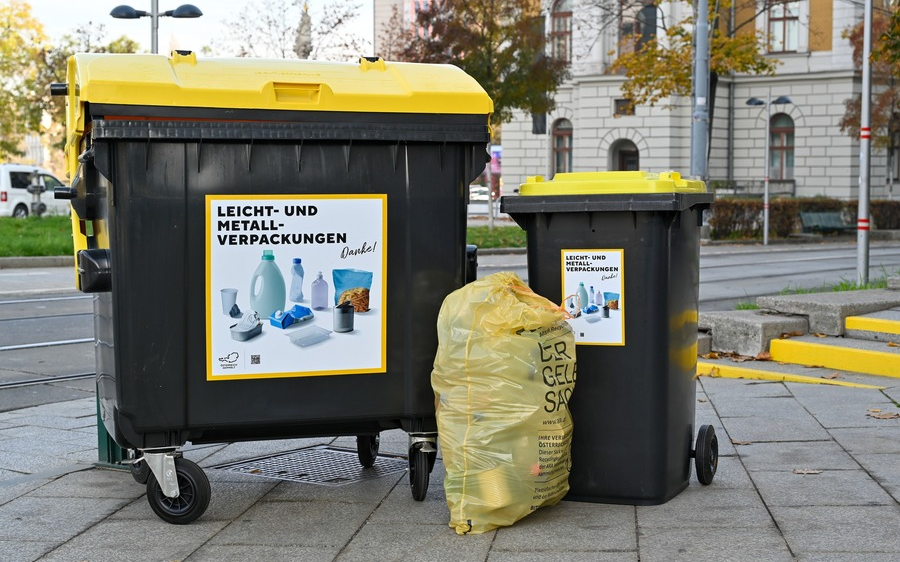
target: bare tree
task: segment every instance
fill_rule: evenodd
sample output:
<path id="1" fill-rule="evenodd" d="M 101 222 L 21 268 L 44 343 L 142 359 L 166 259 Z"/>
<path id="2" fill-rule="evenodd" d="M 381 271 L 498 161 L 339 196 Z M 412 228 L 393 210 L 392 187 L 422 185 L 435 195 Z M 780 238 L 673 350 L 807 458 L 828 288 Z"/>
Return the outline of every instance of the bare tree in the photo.
<path id="1" fill-rule="evenodd" d="M 378 36 L 379 52 L 374 54 L 386 60 L 396 60 L 404 50 L 408 42 L 409 29 L 407 27 L 397 6 L 392 6 L 392 13 L 390 18 L 382 24 Z"/>
<path id="2" fill-rule="evenodd" d="M 312 32 L 313 42 L 313 50 L 309 58 L 320 60 L 355 60 L 359 57 L 371 54 L 373 48 L 370 42 L 357 33 L 352 31 L 359 17 L 360 5 L 351 0 L 336 0 L 326 5 L 321 18 L 313 24 Z"/>
<path id="3" fill-rule="evenodd" d="M 321 60 L 352 60 L 371 51 L 371 44 L 354 29 L 359 15 L 360 5 L 351 0 L 335 0 L 325 5 L 319 17 L 313 18 L 306 11 L 306 2 L 302 0 L 262 0 L 262 2 L 247 4 L 234 20 L 226 22 L 227 31 L 215 46 L 217 52 L 242 57 L 299 58 L 306 52 L 306 58 Z M 308 47 L 298 33 L 308 24 L 310 37 Z M 311 19 L 305 25 L 304 17 Z"/>
<path id="4" fill-rule="evenodd" d="M 579 9 L 573 9 L 573 29 L 582 40 L 576 43 L 574 55 L 576 59 L 587 57 L 590 53 L 610 30 L 615 30 L 615 37 L 617 41 L 625 23 L 629 20 L 634 20 L 638 12 L 648 4 L 647 0 L 584 0 Z M 552 13 L 560 0 L 546 0 L 548 13 Z M 570 5 L 575 5 L 575 0 L 569 0 Z M 662 17 L 657 19 L 662 22 Z"/>

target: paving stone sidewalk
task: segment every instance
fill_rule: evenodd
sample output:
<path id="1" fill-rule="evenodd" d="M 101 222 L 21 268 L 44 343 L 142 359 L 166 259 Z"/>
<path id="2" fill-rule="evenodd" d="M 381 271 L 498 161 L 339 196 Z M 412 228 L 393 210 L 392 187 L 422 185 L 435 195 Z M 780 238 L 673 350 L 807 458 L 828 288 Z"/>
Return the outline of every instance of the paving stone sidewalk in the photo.
<path id="1" fill-rule="evenodd" d="M 449 517 L 442 486 L 443 465 L 437 461 L 426 501 L 413 501 L 405 472 L 333 487 L 276 480 L 208 468 L 215 465 L 318 444 L 355 447 L 349 438 L 258 442 L 188 448 L 185 455 L 205 467 L 212 484 L 212 501 L 205 515 L 189 526 L 168 525 L 152 514 L 143 490 L 126 471 L 96 468 L 95 402 L 89 398 L 0 413 L 0 558 L 3 562 L 210 561 L 383 561 L 522 562 L 551 560 L 582 561 L 849 561 L 886 562 L 900 559 L 900 419 L 880 419 L 871 414 L 899 412 L 900 380 L 844 374 L 847 379 L 886 386 L 885 390 L 708 378 L 698 379 L 696 424 L 713 424 L 719 437 L 720 457 L 718 472 L 711 486 L 700 486 L 692 472 L 689 488 L 663 506 L 641 507 L 568 502 L 541 509 L 512 526 L 477 536 L 457 536 L 447 525 Z M 393 430 L 382 435 L 382 453 L 405 454 L 407 435 Z"/>

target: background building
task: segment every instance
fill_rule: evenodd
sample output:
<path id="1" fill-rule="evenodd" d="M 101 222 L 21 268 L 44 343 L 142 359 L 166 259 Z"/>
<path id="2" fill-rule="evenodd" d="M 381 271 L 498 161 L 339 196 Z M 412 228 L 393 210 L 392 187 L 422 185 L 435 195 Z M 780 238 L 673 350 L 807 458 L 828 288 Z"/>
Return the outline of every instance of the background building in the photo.
<path id="1" fill-rule="evenodd" d="M 402 24 L 406 27 L 410 28 L 414 27 L 417 13 L 421 7 L 427 6 L 428 0 L 374 0 L 373 35 L 374 51 L 377 55 L 385 51 L 380 39 L 383 34 L 384 26 L 391 24 L 391 20 L 396 9 Z"/>
<path id="2" fill-rule="evenodd" d="M 844 101 L 861 92 L 861 76 L 852 63 L 852 46 L 842 33 L 863 20 L 863 3 L 840 0 L 794 0 L 765 6 L 752 0 L 736 0 L 732 17 L 743 33 L 764 33 L 770 40 L 761 42 L 760 51 L 782 62 L 773 76 L 720 75 L 714 98 L 708 169 L 710 183 L 719 193 L 762 194 L 764 177 L 767 114 L 770 122 L 770 193 L 848 199 L 858 196 L 859 141 L 842 133 L 838 124 L 845 111 Z M 692 101 L 689 97 L 669 99 L 655 107 L 639 106 L 630 111 L 620 89 L 625 77 L 607 73 L 610 64 L 620 52 L 619 39 L 636 32 L 646 37 L 690 14 L 691 6 L 683 2 L 665 2 L 657 6 L 626 0 L 544 0 L 552 54 L 570 61 L 571 75 L 555 95 L 557 109 L 547 116 L 546 134 L 532 134 L 532 116 L 520 111 L 502 129 L 504 190 L 524 182 L 527 176 L 536 175 L 552 178 L 557 172 L 578 171 L 632 170 L 689 172 Z M 891 185 L 899 170 L 889 173 L 886 150 L 871 148 L 870 186 L 872 199 L 889 198 L 899 190 Z M 375 0 L 376 53 L 382 23 L 391 19 L 391 6 L 398 6 L 406 22 L 412 22 L 417 4 L 414 0 Z M 768 97 L 789 102 L 764 105 Z M 764 101 L 762 105 L 746 105 L 750 98 Z M 618 10 L 603 10 L 603 6 L 617 6 Z"/>
<path id="3" fill-rule="evenodd" d="M 844 102 L 861 91 L 861 77 L 852 64 L 852 45 L 841 33 L 863 20 L 863 4 L 838 0 L 797 0 L 774 5 L 746 26 L 747 32 L 769 32 L 770 44 L 759 47 L 782 62 L 775 76 L 720 76 L 715 95 L 709 166 L 709 182 L 721 193 L 761 194 L 764 181 L 767 107 L 763 105 L 746 105 L 750 98 L 791 101 L 770 105 L 770 193 L 803 196 L 824 196 L 846 199 L 858 196 L 859 141 L 842 133 L 838 124 L 845 111 Z M 548 29 L 559 35 L 558 44 L 570 42 L 572 77 L 561 87 L 556 97 L 557 109 L 549 116 L 546 135 L 533 135 L 531 117 L 523 112 L 503 128 L 504 178 L 508 185 L 522 182 L 531 175 L 550 177 L 559 172 L 607 170 L 690 171 L 691 98 L 669 99 L 672 109 L 638 106 L 630 113 L 620 91 L 623 77 L 603 73 L 616 54 L 619 37 L 648 21 L 637 12 L 617 26 L 608 26 L 591 47 L 584 47 L 586 26 L 572 25 L 577 20 L 579 0 L 556 0 L 548 11 Z M 893 193 L 887 166 L 886 151 L 872 149 L 870 180 L 872 198 L 889 198 Z M 689 5 L 682 3 L 659 5 L 656 17 L 672 22 L 681 19 Z M 736 4 L 735 22 L 752 20 L 757 3 Z"/>

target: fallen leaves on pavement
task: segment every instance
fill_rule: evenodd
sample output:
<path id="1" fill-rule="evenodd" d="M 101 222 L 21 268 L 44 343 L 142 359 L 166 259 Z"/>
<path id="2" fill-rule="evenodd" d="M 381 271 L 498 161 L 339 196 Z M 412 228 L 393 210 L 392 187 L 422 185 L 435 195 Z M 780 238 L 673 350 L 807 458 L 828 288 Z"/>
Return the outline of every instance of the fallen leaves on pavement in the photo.
<path id="1" fill-rule="evenodd" d="M 793 472 L 794 474 L 803 475 L 812 475 L 821 474 L 823 470 L 809 469 L 794 469 Z"/>
<path id="2" fill-rule="evenodd" d="M 831 379 L 831 380 L 840 378 L 840 373 L 836 372 L 833 373 L 829 375 L 821 375 L 820 379 L 821 378 L 826 379 Z"/>
<path id="3" fill-rule="evenodd" d="M 894 341 L 890 341 L 886 343 L 888 347 L 900 347 L 900 343 L 892 342 Z"/>
<path id="4" fill-rule="evenodd" d="M 792 337 L 797 337 L 802 336 L 805 334 L 803 332 L 799 331 L 792 331 L 794 332 L 780 334 L 779 338 L 782 339 L 786 339 Z"/>
<path id="5" fill-rule="evenodd" d="M 741 363 L 751 361 L 772 361 L 772 357 L 768 351 L 764 351 L 754 356 L 747 356 L 739 354 L 735 352 L 712 352 L 698 356 L 701 358 L 711 360 L 728 359 L 736 363 Z"/>
<path id="6" fill-rule="evenodd" d="M 869 409 L 867 415 L 869 417 L 876 419 L 888 420 L 889 419 L 900 419 L 900 413 L 894 412 L 883 412 L 879 409 Z"/>

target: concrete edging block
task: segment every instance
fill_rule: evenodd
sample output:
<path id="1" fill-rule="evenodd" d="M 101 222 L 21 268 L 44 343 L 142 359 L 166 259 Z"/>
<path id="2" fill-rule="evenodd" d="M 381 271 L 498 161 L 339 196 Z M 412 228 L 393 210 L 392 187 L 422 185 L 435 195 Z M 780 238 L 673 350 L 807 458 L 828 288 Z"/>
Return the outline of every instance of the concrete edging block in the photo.
<path id="1" fill-rule="evenodd" d="M 732 352 L 745 356 L 755 356 L 769 349 L 769 341 L 779 338 L 782 334 L 800 332 L 805 335 L 808 330 L 808 323 L 806 318 L 799 316 L 786 316 L 751 310 L 742 311 L 714 312 L 700 312 L 698 326 L 711 332 L 711 350 L 719 352 Z"/>
<path id="2" fill-rule="evenodd" d="M 828 335 L 839 336 L 844 334 L 844 323 L 846 317 L 874 312 L 900 306 L 900 292 L 884 289 L 873 289 L 868 290 L 769 296 L 757 297 L 757 304 L 764 309 L 768 309 L 781 314 L 795 314 L 808 316 L 809 322 L 809 332 L 814 333 L 822 333 Z"/>

